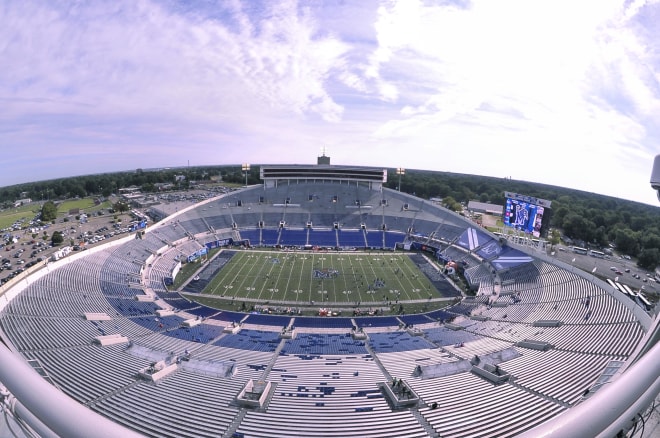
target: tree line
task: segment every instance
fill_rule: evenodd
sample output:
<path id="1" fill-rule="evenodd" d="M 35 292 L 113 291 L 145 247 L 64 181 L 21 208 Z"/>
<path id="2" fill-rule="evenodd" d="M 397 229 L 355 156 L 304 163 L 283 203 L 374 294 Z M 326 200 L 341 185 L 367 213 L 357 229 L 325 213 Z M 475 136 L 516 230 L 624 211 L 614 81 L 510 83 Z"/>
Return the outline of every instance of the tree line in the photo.
<path id="1" fill-rule="evenodd" d="M 651 269 L 660 264 L 660 208 L 636 202 L 566 188 L 509 179 L 442 172 L 407 169 L 401 180 L 401 190 L 425 199 L 442 197 L 444 205 L 459 212 L 468 201 L 475 200 L 501 205 L 505 203 L 504 191 L 508 191 L 551 200 L 553 213 L 550 225 L 572 239 L 581 240 L 594 247 L 604 247 L 611 243 L 621 252 L 638 258 L 640 266 Z M 229 166 L 204 166 L 150 170 L 138 169 L 134 171 L 80 176 L 28 183 L 0 188 L 0 207 L 10 208 L 15 200 L 27 197 L 37 200 L 54 200 L 90 196 L 101 196 L 106 197 L 124 187 L 136 186 L 146 193 L 158 191 L 158 184 L 170 183 L 172 190 L 189 189 L 191 182 L 209 182 L 212 177 L 220 177 L 223 182 L 245 184 L 245 175 L 239 166 Z M 400 182 L 395 169 L 388 169 L 389 179 L 385 186 L 395 190 Z M 259 183 L 259 165 L 253 165 L 248 173 L 248 184 Z M 185 180 L 176 179 L 176 175 L 185 175 Z"/>
<path id="2" fill-rule="evenodd" d="M 639 266 L 648 269 L 653 269 L 660 264 L 660 208 L 632 201 L 566 188 L 509 179 L 440 172 L 408 170 L 401 180 L 401 190 L 425 198 L 437 197 L 442 199 L 445 206 L 459 212 L 468 201 L 475 200 L 501 205 L 505 204 L 505 191 L 523 194 L 552 201 L 552 216 L 550 226 L 561 231 L 566 236 L 572 239 L 584 241 L 588 247 L 603 248 L 612 243 L 619 252 L 637 257 Z M 392 177 L 385 186 L 396 190 L 399 181 L 397 177 Z M 395 169 L 388 169 L 388 175 L 396 175 Z"/>
<path id="3" fill-rule="evenodd" d="M 139 169 L 132 171 L 70 177 L 13 185 L 0 188 L 0 208 L 10 208 L 17 199 L 30 198 L 34 201 L 60 200 L 78 197 L 97 196 L 107 197 L 123 188 L 135 186 L 147 193 L 159 191 L 158 184 L 171 183 L 171 190 L 188 189 L 193 181 L 208 182 L 215 176 L 221 176 L 223 181 L 235 183 L 245 183 L 245 177 L 241 170 L 240 166 L 205 166 L 201 167 L 172 168 L 149 170 Z M 248 184 L 259 183 L 259 168 L 255 166 L 250 171 L 248 177 Z M 186 176 L 184 180 L 176 180 L 178 175 Z"/>

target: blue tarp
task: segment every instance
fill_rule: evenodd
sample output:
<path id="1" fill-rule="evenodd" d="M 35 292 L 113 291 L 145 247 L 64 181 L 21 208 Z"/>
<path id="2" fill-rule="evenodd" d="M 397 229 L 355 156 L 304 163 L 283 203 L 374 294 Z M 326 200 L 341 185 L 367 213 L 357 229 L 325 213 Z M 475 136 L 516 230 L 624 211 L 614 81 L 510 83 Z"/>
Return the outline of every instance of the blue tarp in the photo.
<path id="1" fill-rule="evenodd" d="M 501 252 L 497 258 L 491 261 L 492 266 L 498 271 L 506 269 L 510 269 L 533 261 L 532 257 L 520 251 L 509 247 L 505 247 Z"/>
<path id="2" fill-rule="evenodd" d="M 472 251 L 484 245 L 493 240 L 494 239 L 485 233 L 474 228 L 469 228 L 461 235 L 456 243 L 460 246 L 471 251 Z"/>

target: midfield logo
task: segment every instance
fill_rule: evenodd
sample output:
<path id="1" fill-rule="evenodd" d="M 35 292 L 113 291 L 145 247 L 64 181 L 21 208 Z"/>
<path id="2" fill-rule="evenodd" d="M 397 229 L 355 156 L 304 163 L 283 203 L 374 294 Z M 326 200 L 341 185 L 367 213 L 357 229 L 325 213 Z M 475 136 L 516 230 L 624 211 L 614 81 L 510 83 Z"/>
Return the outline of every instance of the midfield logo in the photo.
<path id="1" fill-rule="evenodd" d="M 325 269 L 314 269 L 312 273 L 312 277 L 315 279 L 326 279 L 335 278 L 339 275 L 339 271 L 335 269 L 331 268 L 327 268 Z"/>

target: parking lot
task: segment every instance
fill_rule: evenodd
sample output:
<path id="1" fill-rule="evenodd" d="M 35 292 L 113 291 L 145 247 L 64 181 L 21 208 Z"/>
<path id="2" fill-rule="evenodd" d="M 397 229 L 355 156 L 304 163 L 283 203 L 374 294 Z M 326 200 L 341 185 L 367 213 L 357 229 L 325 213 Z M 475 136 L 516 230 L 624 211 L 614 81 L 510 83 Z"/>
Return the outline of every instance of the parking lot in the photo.
<path id="1" fill-rule="evenodd" d="M 127 226 L 132 219 L 129 213 L 118 214 L 110 213 L 106 209 L 100 213 L 96 212 L 89 215 L 85 221 L 78 220 L 67 215 L 59 215 L 54 224 L 48 224 L 40 227 L 26 220 L 23 228 L 2 230 L 3 239 L 0 243 L 0 286 L 25 271 L 38 268 L 57 251 L 62 247 L 71 246 L 74 251 L 82 250 L 109 239 L 115 239 L 124 236 L 129 232 Z M 51 246 L 52 234 L 57 231 L 61 232 L 63 239 L 63 243 L 55 247 Z"/>
<path id="2" fill-rule="evenodd" d="M 594 275 L 601 278 L 609 278 L 613 280 L 617 277 L 619 282 L 627 285 L 635 291 L 643 290 L 648 299 L 657 300 L 657 295 L 660 291 L 660 285 L 654 280 L 653 273 L 640 269 L 636 264 L 634 260 L 629 260 L 617 255 L 610 256 L 610 259 L 601 259 L 585 255 L 573 253 L 570 248 L 560 245 L 555 249 L 554 257 L 564 262 L 574 266 L 587 272 L 592 272 L 596 268 Z M 618 270 L 622 274 L 619 274 L 611 268 Z"/>
<path id="3" fill-rule="evenodd" d="M 35 203 L 33 208 L 24 214 L 17 226 L 4 229 L 0 232 L 0 287 L 23 272 L 38 269 L 60 249 L 67 246 L 71 247 L 72 251 L 80 251 L 107 241 L 121 238 L 131 233 L 129 224 L 136 219 L 129 212 L 121 213 L 109 211 L 108 206 L 117 202 L 120 198 L 110 197 L 104 207 L 100 206 L 77 214 L 59 213 L 55 223 L 50 223 L 40 226 L 34 223 L 34 212 L 40 209 L 39 203 Z M 158 208 L 169 214 L 173 213 L 207 198 L 216 196 L 229 190 L 221 187 L 214 187 L 213 190 L 192 190 L 180 193 L 172 192 L 152 197 Z M 51 237 L 56 230 L 62 234 L 63 243 L 55 247 L 51 247 Z"/>

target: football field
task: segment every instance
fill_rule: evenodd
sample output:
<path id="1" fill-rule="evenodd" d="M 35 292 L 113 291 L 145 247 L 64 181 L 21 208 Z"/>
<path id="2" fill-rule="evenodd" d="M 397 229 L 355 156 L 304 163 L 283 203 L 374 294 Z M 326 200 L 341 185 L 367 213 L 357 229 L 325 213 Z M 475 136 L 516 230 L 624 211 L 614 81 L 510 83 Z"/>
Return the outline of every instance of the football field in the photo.
<path id="1" fill-rule="evenodd" d="M 393 253 L 363 254 L 304 252 L 273 252 L 241 251 L 235 253 L 211 279 L 201 293 L 218 297 L 237 299 L 247 298 L 251 301 L 266 302 L 282 302 L 306 304 L 345 304 L 399 302 L 440 298 L 439 293 L 428 278 L 420 270 L 408 255 Z"/>

